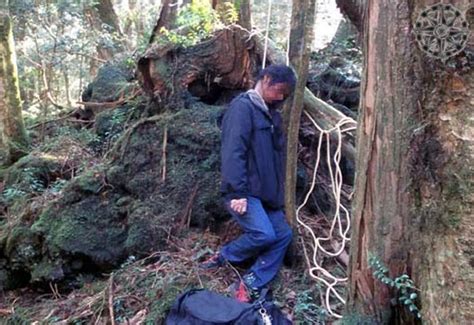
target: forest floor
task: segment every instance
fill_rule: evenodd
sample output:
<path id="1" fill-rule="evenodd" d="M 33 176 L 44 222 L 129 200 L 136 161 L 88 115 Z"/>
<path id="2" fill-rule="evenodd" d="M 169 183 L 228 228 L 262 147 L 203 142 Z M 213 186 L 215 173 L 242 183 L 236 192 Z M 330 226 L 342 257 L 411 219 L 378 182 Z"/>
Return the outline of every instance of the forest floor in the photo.
<path id="1" fill-rule="evenodd" d="M 0 316 L 7 324 L 109 324 L 112 314 L 116 324 L 159 324 L 163 322 L 169 308 L 178 295 L 191 288 L 203 288 L 229 295 L 229 288 L 245 269 L 228 265 L 213 271 L 202 271 L 197 265 L 207 255 L 216 251 L 220 243 L 233 236 L 229 221 L 221 234 L 212 233 L 208 231 L 204 233 L 190 229 L 177 236 L 170 236 L 167 240 L 169 247 L 167 251 L 156 252 L 145 258 L 135 261 L 132 256 L 117 270 L 99 277 L 84 276 L 82 288 L 62 292 L 57 286 L 51 284 L 49 288 L 23 288 L 4 293 Z M 323 305 L 324 291 L 318 283 L 308 278 L 302 263 L 297 263 L 292 268 L 284 267 L 272 285 L 274 300 L 294 322 L 300 324 L 323 324 L 330 320 Z M 332 266 L 337 272 L 344 273 L 343 268 L 336 263 Z"/>
<path id="2" fill-rule="evenodd" d="M 69 284 L 51 282 L 0 292 L 0 324 L 162 324 L 170 307 L 180 294 L 191 288 L 204 288 L 229 295 L 229 288 L 250 264 L 235 266 L 227 265 L 215 271 L 204 271 L 199 269 L 199 263 L 219 248 L 224 243 L 238 235 L 237 226 L 231 221 L 225 221 L 213 230 L 204 230 L 191 226 L 174 233 L 169 232 L 163 249 L 139 258 L 131 256 L 118 268 L 101 274 L 85 272 L 75 276 Z M 297 324 L 330 324 L 336 319 L 330 316 L 326 307 L 326 287 L 309 275 L 309 271 L 314 245 L 312 236 L 301 227 L 287 258 L 288 262 L 272 285 L 273 297 L 278 306 Z M 105 161 L 106 152 L 113 147 L 114 141 L 126 132 L 130 117 L 127 110 L 115 109 L 107 121 L 112 125 L 105 133 L 106 141 L 98 144 L 98 136 L 92 127 L 71 127 L 67 119 L 53 125 L 45 125 L 35 130 L 34 144 L 38 152 L 65 158 L 64 163 L 60 166 L 60 172 L 68 171 L 89 170 Z M 312 198 L 312 206 L 303 217 L 310 228 L 317 229 L 319 234 L 331 233 L 332 213 L 330 207 L 324 208 L 320 203 L 328 205 L 334 203 L 321 191 L 316 196 L 322 194 L 319 198 Z M 329 67 L 333 57 L 347 57 L 358 65 L 359 51 L 352 48 L 354 43 L 347 43 L 327 49 L 314 56 L 313 75 L 320 74 L 319 70 L 336 71 Z M 22 217 L 31 225 L 34 220 L 29 218 L 60 195 L 63 184 L 55 183 L 29 200 Z M 307 120 L 302 120 L 302 126 L 305 142 L 302 154 L 305 158 L 303 174 L 311 175 L 314 161 L 315 131 Z M 331 273 L 339 278 L 346 278 L 347 259 L 318 256 L 319 263 Z M 337 76 L 346 75 L 344 71 L 339 74 L 326 73 L 327 79 L 319 80 L 314 84 L 321 85 L 327 81 L 330 85 L 338 85 L 339 91 L 346 92 Z M 325 175 L 318 177 L 318 186 L 329 191 L 330 182 Z M 333 312 L 342 312 L 343 305 L 334 298 L 329 297 Z M 336 288 L 341 296 L 345 296 L 345 288 L 342 284 Z M 325 250 L 335 249 L 334 244 L 327 242 Z M 351 186 L 344 184 L 346 193 L 351 193 Z M 97 144 L 102 147 L 101 152 L 95 152 Z M 0 182 L 0 188 L 5 196 L 5 192 Z M 11 223 L 6 214 L 6 223 Z M 347 258 L 348 246 L 344 253 Z M 78 175 L 70 175 L 73 180 Z"/>

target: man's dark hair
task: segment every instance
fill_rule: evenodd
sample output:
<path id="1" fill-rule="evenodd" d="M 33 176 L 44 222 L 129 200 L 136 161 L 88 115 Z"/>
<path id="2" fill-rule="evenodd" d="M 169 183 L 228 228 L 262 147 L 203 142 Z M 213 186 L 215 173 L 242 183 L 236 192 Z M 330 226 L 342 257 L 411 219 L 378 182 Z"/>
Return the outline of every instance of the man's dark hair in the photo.
<path id="1" fill-rule="evenodd" d="M 260 71 L 257 81 L 258 81 L 264 78 L 264 76 L 269 76 L 271 85 L 278 83 L 284 83 L 289 85 L 292 90 L 295 88 L 296 82 L 296 76 L 292 68 L 286 65 L 280 64 L 276 65 L 271 65 Z"/>

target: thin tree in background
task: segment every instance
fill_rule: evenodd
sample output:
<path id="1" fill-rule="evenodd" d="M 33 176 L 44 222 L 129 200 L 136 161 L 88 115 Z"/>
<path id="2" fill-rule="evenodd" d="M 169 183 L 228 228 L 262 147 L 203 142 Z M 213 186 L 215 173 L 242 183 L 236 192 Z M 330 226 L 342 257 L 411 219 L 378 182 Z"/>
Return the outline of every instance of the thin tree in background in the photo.
<path id="1" fill-rule="evenodd" d="M 243 0 L 239 1 L 239 7 L 237 8 L 239 11 L 239 17 L 238 24 L 244 28 L 250 31 L 252 27 L 251 15 L 250 0 Z"/>
<path id="2" fill-rule="evenodd" d="M 7 153 L 7 162 L 11 163 L 17 160 L 26 153 L 28 146 L 27 134 L 24 125 L 23 121 L 17 70 L 15 50 L 11 21 L 8 9 L 8 0 L 1 0 L 0 5 L 0 115 L 2 127 L 2 141 Z"/>
<path id="3" fill-rule="evenodd" d="M 97 53 L 98 59 L 105 62 L 112 59 L 116 53 L 122 52 L 125 47 L 125 42 L 123 39 L 118 17 L 114 9 L 113 4 L 110 0 L 100 0 L 100 1 L 86 5 L 84 9 L 85 16 L 91 28 L 95 33 L 98 40 L 96 48 L 97 48 Z M 99 65 L 97 60 L 91 60 L 90 75 L 96 75 L 97 70 Z M 108 35 L 113 36 L 113 43 L 103 36 Z"/>
<path id="4" fill-rule="evenodd" d="M 158 20 L 152 32 L 149 43 L 153 43 L 154 41 L 161 32 L 162 28 L 170 30 L 172 29 L 176 19 L 178 12 L 179 7 L 175 1 L 169 0 L 164 0 L 161 5 L 161 8 Z"/>
<path id="5" fill-rule="evenodd" d="M 113 4 L 111 0 L 100 0 L 95 3 L 95 7 L 102 23 L 107 25 L 111 32 L 116 33 L 119 35 L 123 35 L 120 26 L 119 19 L 114 9 Z"/>
<path id="6" fill-rule="evenodd" d="M 288 122 L 287 137 L 287 152 L 285 194 L 286 215 L 290 224 L 294 225 L 296 218 L 296 206 L 295 202 L 298 146 L 298 138 L 300 122 L 303 106 L 304 93 L 307 79 L 310 54 L 310 49 L 313 36 L 312 33 L 314 23 L 316 0 L 294 0 L 292 10 L 291 27 L 289 51 L 289 58 L 291 65 L 295 68 L 298 78 L 296 87 L 292 101 L 288 102 L 284 110 L 286 114 Z"/>

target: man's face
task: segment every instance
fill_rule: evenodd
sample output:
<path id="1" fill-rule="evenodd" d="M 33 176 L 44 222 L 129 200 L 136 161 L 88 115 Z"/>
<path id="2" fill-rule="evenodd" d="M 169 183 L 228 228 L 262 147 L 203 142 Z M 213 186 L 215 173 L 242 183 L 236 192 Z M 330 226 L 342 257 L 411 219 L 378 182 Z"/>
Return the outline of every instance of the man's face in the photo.
<path id="1" fill-rule="evenodd" d="M 288 84 L 284 83 L 277 83 L 271 84 L 271 78 L 268 76 L 264 76 L 262 83 L 262 97 L 268 105 L 275 105 L 285 100 L 290 94 L 291 90 Z"/>

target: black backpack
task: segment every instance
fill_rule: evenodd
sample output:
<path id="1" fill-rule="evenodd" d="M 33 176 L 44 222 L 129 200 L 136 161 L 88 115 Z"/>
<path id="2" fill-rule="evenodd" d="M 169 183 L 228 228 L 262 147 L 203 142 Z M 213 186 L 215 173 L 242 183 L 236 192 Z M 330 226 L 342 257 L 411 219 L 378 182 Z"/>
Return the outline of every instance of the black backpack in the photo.
<path id="1" fill-rule="evenodd" d="M 179 296 L 173 305 L 164 324 L 169 325 L 211 325 L 215 324 L 256 325 L 292 325 L 291 321 L 287 319 L 277 306 L 271 302 L 265 300 L 266 292 L 262 292 L 261 298 L 252 304 L 240 302 L 236 300 L 207 290 L 197 289 L 192 289 Z"/>

